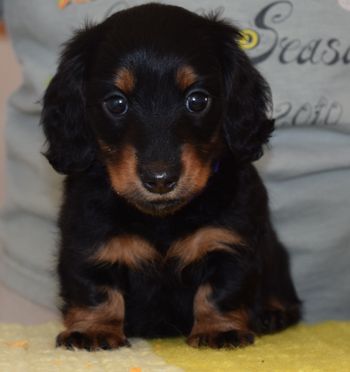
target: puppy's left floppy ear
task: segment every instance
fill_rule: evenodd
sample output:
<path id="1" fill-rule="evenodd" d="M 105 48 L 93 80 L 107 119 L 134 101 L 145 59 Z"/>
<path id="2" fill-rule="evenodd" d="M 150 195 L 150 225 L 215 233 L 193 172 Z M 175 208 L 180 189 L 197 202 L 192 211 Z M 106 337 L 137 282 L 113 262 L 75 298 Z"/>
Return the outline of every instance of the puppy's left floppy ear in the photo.
<path id="1" fill-rule="evenodd" d="M 211 18 L 214 28 L 214 34 L 216 38 L 217 53 L 223 74 L 224 83 L 226 95 L 226 115 L 224 125 L 224 136 L 229 147 L 238 161 L 249 162 L 259 159 L 263 154 L 263 145 L 267 143 L 271 134 L 274 129 L 274 120 L 268 117 L 268 113 L 272 108 L 270 90 L 268 85 L 261 75 L 254 67 L 245 53 L 240 49 L 238 41 L 241 37 L 240 33 L 237 29 L 223 21 L 218 20 L 216 15 Z"/>
<path id="2" fill-rule="evenodd" d="M 84 84 L 86 78 L 89 59 L 99 40 L 99 26 L 87 27 L 77 32 L 73 38 L 67 43 L 60 60 L 56 75 L 52 79 L 44 95 L 41 121 L 47 140 L 48 147 L 44 154 L 50 163 L 59 173 L 68 174 L 81 171 L 87 169 L 95 159 L 96 148 L 91 129 L 87 126 L 86 118 Z"/>

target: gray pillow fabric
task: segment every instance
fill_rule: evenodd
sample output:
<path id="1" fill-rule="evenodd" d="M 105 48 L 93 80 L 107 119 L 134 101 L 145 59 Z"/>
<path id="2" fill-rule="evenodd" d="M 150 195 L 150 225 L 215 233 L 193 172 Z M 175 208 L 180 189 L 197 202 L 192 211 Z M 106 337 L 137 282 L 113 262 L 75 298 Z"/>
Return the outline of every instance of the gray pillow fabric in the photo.
<path id="1" fill-rule="evenodd" d="M 271 85 L 277 129 L 271 141 L 271 146 L 257 166 L 269 190 L 273 220 L 281 238 L 291 254 L 292 272 L 300 295 L 304 303 L 306 321 L 350 318 L 350 64 L 350 0 L 311 0 L 307 2 L 262 0 L 182 1 L 168 1 L 200 13 L 222 7 L 224 16 L 241 28 L 244 36 L 241 44 Z M 61 192 L 61 177 L 57 176 L 40 154 L 44 141 L 38 122 L 41 108 L 39 102 L 50 78 L 54 73 L 60 46 L 86 19 L 99 22 L 113 12 L 143 2 L 106 0 L 82 1 L 4 0 L 4 16 L 23 74 L 23 82 L 9 99 L 7 110 L 7 196 L 0 220 L 0 279 L 33 301 L 54 308 L 58 299 L 54 272 L 57 235 L 55 223 Z"/>

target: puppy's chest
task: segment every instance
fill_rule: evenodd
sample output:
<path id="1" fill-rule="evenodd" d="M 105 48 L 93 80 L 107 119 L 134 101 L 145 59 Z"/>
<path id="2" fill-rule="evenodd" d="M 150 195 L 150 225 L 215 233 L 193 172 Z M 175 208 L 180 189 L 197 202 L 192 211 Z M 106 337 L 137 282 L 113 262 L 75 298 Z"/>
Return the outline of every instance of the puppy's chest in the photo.
<path id="1" fill-rule="evenodd" d="M 154 272 L 164 277 L 170 272 L 180 274 L 201 262 L 206 255 L 217 251 L 231 253 L 237 245 L 244 244 L 243 238 L 234 230 L 216 226 L 207 225 L 193 229 L 182 234 L 161 230 L 156 228 L 155 230 L 158 234 L 151 236 L 144 234 L 131 233 L 118 235 L 112 238 L 102 246 L 95 254 L 93 258 L 96 262 L 105 265 L 123 267 L 132 272 L 141 272 L 145 271 L 150 273 Z"/>
<path id="2" fill-rule="evenodd" d="M 183 239 L 169 239 L 149 240 L 144 237 L 133 235 L 121 235 L 113 238 L 106 244 L 99 249 L 93 258 L 94 262 L 93 267 L 98 267 L 98 272 L 93 271 L 94 276 L 100 284 L 115 285 L 120 286 L 126 292 L 128 302 L 136 302 L 138 308 L 143 307 L 152 302 L 158 303 L 164 301 L 168 304 L 176 298 L 188 293 L 191 299 L 198 283 L 194 282 L 194 278 L 198 278 L 198 274 L 192 277 L 191 262 L 189 258 L 190 251 L 186 253 L 186 249 L 192 248 L 184 245 Z M 197 274 L 201 269 L 200 265 L 196 265 Z"/>
<path id="3" fill-rule="evenodd" d="M 96 263 L 113 267 L 122 267 L 128 269 L 128 271 L 138 273 L 143 272 L 152 273 L 158 275 L 164 276 L 169 270 L 174 271 L 179 267 L 179 262 L 186 254 L 186 250 L 191 249 L 181 238 L 174 239 L 169 236 L 165 236 L 154 239 L 147 239 L 146 237 L 134 234 L 122 234 L 111 239 L 99 248 L 92 258 Z"/>

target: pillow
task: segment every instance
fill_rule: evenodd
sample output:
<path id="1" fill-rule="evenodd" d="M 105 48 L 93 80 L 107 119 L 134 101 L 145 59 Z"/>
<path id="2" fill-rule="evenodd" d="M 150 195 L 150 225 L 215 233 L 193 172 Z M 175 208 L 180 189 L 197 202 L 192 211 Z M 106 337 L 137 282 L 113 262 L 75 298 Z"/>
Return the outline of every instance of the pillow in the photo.
<path id="1" fill-rule="evenodd" d="M 348 37 L 350 30 L 350 0 L 325 0 L 302 2 L 294 0 L 208 1 L 179 1 L 168 2 L 201 13 L 222 7 L 224 16 L 242 29 L 241 46 L 249 55 L 271 85 L 277 127 L 268 150 L 257 166 L 268 188 L 273 219 L 279 235 L 291 254 L 292 271 L 300 297 L 304 302 L 306 321 L 348 318 L 350 313 L 350 160 L 350 72 L 350 46 Z M 23 74 L 23 82 L 9 99 L 7 110 L 7 199 L 0 218 L 0 240 L 1 246 L 0 279 L 33 301 L 51 307 L 55 307 L 57 290 L 54 272 L 57 235 L 55 224 L 60 198 L 61 178 L 55 174 L 40 153 L 43 148 L 44 140 L 39 126 L 40 100 L 50 78 L 54 73 L 61 44 L 88 19 L 97 23 L 113 12 L 143 2 L 104 0 L 89 1 L 67 0 L 54 1 L 36 0 L 25 2 L 18 0 L 4 0 L 4 16 Z"/>

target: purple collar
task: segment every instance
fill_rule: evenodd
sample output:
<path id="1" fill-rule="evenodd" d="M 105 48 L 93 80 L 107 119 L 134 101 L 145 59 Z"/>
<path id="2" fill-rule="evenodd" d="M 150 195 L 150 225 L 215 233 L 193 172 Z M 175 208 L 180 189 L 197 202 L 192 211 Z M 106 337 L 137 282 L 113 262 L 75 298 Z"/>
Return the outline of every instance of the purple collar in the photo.
<path id="1" fill-rule="evenodd" d="M 218 173 L 218 172 L 220 169 L 220 161 L 216 161 L 213 166 L 213 169 L 214 173 Z"/>

